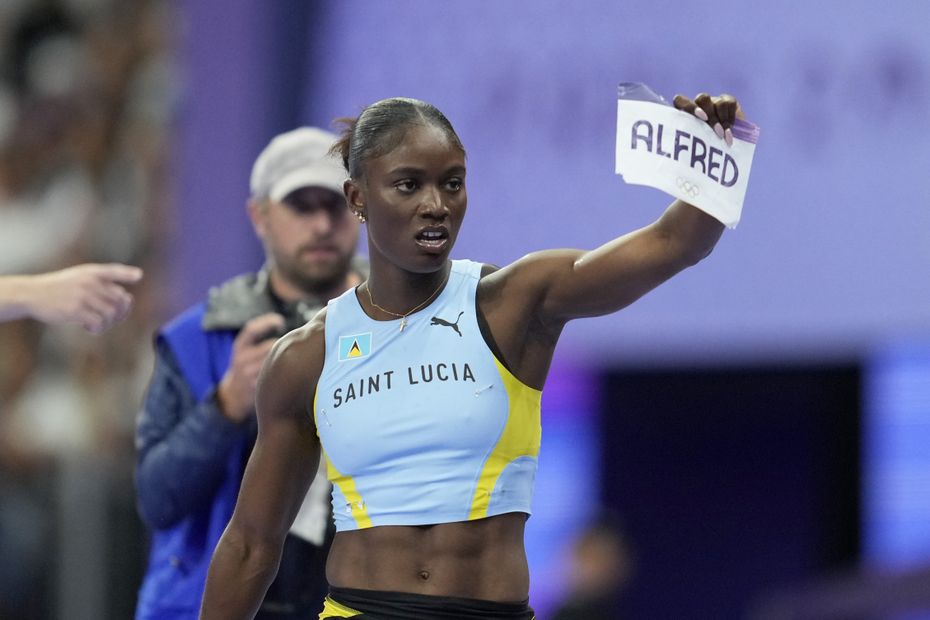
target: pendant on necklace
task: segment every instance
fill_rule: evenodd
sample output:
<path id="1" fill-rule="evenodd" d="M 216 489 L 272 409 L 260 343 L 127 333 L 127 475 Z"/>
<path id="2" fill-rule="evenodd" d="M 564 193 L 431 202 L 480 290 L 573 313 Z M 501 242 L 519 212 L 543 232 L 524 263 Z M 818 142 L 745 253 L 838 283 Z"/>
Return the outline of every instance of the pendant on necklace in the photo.
<path id="1" fill-rule="evenodd" d="M 400 325 L 400 331 L 403 332 L 403 331 L 407 325 L 407 321 L 406 317 L 402 317 L 402 319 Z"/>

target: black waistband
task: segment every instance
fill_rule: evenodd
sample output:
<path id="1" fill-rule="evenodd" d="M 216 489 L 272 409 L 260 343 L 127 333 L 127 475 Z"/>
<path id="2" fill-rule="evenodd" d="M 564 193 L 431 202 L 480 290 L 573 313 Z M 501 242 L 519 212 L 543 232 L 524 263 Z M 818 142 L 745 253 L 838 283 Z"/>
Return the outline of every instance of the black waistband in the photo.
<path id="1" fill-rule="evenodd" d="M 517 603 L 507 603 L 465 598 L 425 595 L 399 592 L 381 591 L 336 587 L 330 586 L 330 598 L 335 601 L 379 620 L 420 620 L 427 618 L 438 620 L 533 620 L 534 614 L 527 600 Z"/>

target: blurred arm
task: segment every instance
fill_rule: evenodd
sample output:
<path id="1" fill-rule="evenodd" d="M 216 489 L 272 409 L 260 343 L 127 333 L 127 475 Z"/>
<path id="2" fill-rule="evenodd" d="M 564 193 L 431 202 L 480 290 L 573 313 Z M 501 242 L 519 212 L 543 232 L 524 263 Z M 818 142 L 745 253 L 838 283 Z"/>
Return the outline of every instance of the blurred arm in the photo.
<path id="1" fill-rule="evenodd" d="M 83 264 L 58 271 L 34 275 L 12 276 L 0 276 L 0 321 L 29 318 L 49 323 L 78 323 L 92 333 L 101 333 L 126 317 L 134 300 L 125 287 L 140 280 L 143 272 L 135 267 L 118 264 Z"/>

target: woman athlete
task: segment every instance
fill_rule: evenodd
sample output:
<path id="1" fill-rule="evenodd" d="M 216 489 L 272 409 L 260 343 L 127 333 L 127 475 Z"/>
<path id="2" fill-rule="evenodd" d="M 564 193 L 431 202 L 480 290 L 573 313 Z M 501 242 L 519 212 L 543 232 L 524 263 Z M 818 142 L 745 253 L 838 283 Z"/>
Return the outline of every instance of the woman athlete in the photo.
<path id="1" fill-rule="evenodd" d="M 538 454 L 540 396 L 559 335 L 569 320 L 614 313 L 709 254 L 723 231 L 723 224 L 689 204 L 675 200 L 656 222 L 590 250 L 549 250 L 532 253 L 505 267 L 448 259 L 467 211 L 465 150 L 450 123 L 435 107 L 414 99 L 386 99 L 370 106 L 348 124 L 337 149 L 350 175 L 343 188 L 349 207 L 367 225 L 371 272 L 368 280 L 330 303 L 312 322 L 280 339 L 262 369 L 257 396 L 259 435 L 246 470 L 234 515 L 215 551 L 208 576 L 201 618 L 252 618 L 277 569 L 282 543 L 323 455 L 333 484 L 333 506 L 337 533 L 326 565 L 331 590 L 320 618 L 395 619 L 449 618 L 532 619 L 524 536 Z M 678 95 L 674 105 L 709 123 L 727 143 L 740 109 L 734 97 L 702 94 L 692 100 Z"/>

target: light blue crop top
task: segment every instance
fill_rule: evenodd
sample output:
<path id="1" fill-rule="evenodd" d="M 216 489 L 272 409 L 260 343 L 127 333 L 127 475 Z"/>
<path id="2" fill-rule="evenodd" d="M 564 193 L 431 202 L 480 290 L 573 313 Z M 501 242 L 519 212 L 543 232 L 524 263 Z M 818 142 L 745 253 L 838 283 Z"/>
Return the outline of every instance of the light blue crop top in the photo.
<path id="1" fill-rule="evenodd" d="M 337 532 L 383 525 L 420 525 L 472 520 L 510 512 L 530 512 L 541 435 L 540 420 L 541 392 L 520 382 L 497 360 L 482 337 L 476 317 L 476 290 L 482 266 L 479 262 L 453 261 L 448 282 L 437 298 L 427 307 L 407 317 L 407 326 L 401 331 L 400 320 L 374 321 L 363 312 L 354 289 L 329 302 L 325 325 L 326 357 L 314 400 L 314 416 L 333 489 L 333 509 Z"/>

